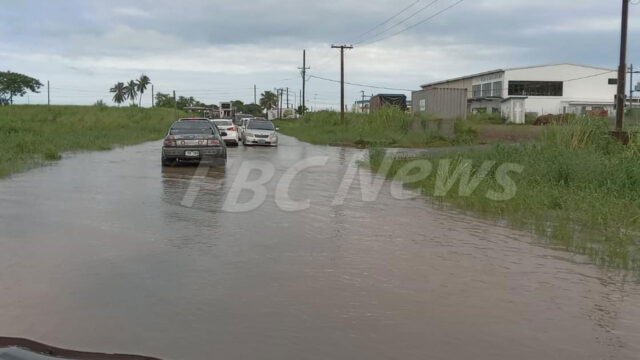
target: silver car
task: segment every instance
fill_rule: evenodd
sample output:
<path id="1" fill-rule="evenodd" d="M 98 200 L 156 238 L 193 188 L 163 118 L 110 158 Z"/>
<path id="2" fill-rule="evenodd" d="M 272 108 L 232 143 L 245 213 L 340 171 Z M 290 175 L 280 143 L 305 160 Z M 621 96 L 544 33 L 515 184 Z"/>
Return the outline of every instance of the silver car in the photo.
<path id="1" fill-rule="evenodd" d="M 243 132 L 243 145 L 260 145 L 277 146 L 278 142 L 277 129 L 271 121 L 265 120 L 257 120 L 253 119 L 248 121 Z"/>

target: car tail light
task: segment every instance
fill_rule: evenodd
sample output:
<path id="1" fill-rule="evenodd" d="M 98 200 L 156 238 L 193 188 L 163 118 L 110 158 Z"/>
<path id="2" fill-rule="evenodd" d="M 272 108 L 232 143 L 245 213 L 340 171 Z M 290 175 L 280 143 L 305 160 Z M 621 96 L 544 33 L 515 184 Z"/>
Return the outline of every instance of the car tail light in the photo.
<path id="1" fill-rule="evenodd" d="M 207 140 L 207 146 L 220 146 L 220 141 L 216 139 L 212 139 L 214 140 Z"/>
<path id="2" fill-rule="evenodd" d="M 228 131 L 236 131 L 236 127 L 234 126 L 227 128 Z"/>
<path id="3" fill-rule="evenodd" d="M 175 139 L 170 138 L 166 138 L 164 141 L 164 146 L 170 147 L 174 147 L 176 146 L 176 142 Z"/>

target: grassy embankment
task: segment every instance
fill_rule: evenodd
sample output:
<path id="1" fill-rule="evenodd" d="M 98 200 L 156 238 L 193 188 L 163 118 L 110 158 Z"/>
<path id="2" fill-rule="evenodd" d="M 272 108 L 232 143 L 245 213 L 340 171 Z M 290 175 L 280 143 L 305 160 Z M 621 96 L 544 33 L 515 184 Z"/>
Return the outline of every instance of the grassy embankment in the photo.
<path id="1" fill-rule="evenodd" d="M 277 120 L 276 122 L 282 133 L 293 136 L 301 140 L 315 144 L 365 147 L 369 146 L 388 147 L 434 147 L 505 142 L 517 142 L 534 140 L 539 138 L 543 128 L 530 125 L 504 125 L 501 117 L 486 114 L 470 115 L 467 120 L 456 120 L 454 128 L 454 136 L 450 138 L 443 137 L 426 124 L 439 121 L 435 118 L 423 115 L 414 115 L 406 114 L 394 108 L 387 108 L 370 114 L 362 114 L 346 113 L 344 124 L 340 119 L 340 114 L 336 112 L 321 112 L 309 113 L 298 119 Z"/>
<path id="2" fill-rule="evenodd" d="M 447 139 L 441 136 L 434 130 L 429 130 L 429 124 L 433 125 L 439 120 L 426 116 L 406 114 L 394 108 L 384 108 L 379 111 L 369 114 L 345 113 L 345 122 L 341 121 L 339 113 L 326 111 L 309 113 L 298 119 L 289 119 L 277 120 L 276 123 L 282 133 L 314 144 L 365 147 L 371 146 L 402 147 L 448 146 L 454 144 L 469 144 L 474 141 L 475 133 L 470 127 L 458 126 L 462 123 L 456 122 L 455 135 L 452 139 Z"/>
<path id="3" fill-rule="evenodd" d="M 0 177 L 31 168 L 52 161 L 61 159 L 61 152 L 91 150 L 108 150 L 117 145 L 129 145 L 162 138 L 170 125 L 175 119 L 173 109 L 146 109 L 125 107 L 121 108 L 92 106 L 5 106 L 0 109 Z"/>
<path id="4" fill-rule="evenodd" d="M 425 179 L 404 184 L 429 196 L 437 203 L 446 203 L 469 212 L 507 221 L 513 226 L 534 232 L 549 240 L 551 244 L 560 245 L 574 252 L 588 255 L 599 264 L 640 272 L 640 134 L 633 135 L 631 145 L 623 146 L 610 138 L 605 120 L 600 119 L 577 119 L 566 125 L 552 125 L 545 127 L 541 141 L 522 145 L 497 145 L 487 151 L 477 151 L 426 159 L 434 166 L 431 175 Z M 492 167 L 487 176 L 469 196 L 461 196 L 456 185 L 445 195 L 435 193 L 438 171 L 445 158 L 451 159 L 449 175 L 466 159 L 473 161 L 471 175 L 477 174 L 484 161 L 495 161 L 496 165 Z M 522 173 L 510 173 L 517 190 L 512 200 L 496 201 L 487 199 L 487 192 L 492 189 L 498 192 L 502 189 L 495 177 L 496 168 L 503 163 L 514 163 L 522 166 Z M 400 169 L 413 159 L 398 159 L 393 161 L 387 176 L 401 181 L 416 172 L 404 176 Z M 370 158 L 370 166 L 379 172 L 384 158 L 382 150 L 374 150 Z"/>

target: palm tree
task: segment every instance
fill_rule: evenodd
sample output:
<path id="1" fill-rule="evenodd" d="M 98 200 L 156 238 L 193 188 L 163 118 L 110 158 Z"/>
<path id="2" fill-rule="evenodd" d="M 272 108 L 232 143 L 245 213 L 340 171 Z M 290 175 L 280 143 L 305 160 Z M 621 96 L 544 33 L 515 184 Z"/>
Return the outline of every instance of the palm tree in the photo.
<path id="1" fill-rule="evenodd" d="M 130 80 L 125 87 L 125 89 L 126 97 L 132 101 L 132 105 L 135 105 L 135 101 L 137 97 L 138 94 L 136 89 L 137 85 L 135 80 Z"/>
<path id="2" fill-rule="evenodd" d="M 150 83 L 150 78 L 144 74 L 143 73 L 137 81 L 136 86 L 136 90 L 140 93 L 139 106 L 141 106 L 141 104 L 142 96 L 145 91 Z"/>
<path id="3" fill-rule="evenodd" d="M 266 91 L 261 94 L 261 97 L 259 101 L 260 106 L 265 110 L 270 110 L 276 107 L 278 102 L 278 99 L 276 94 L 270 91 Z"/>
<path id="4" fill-rule="evenodd" d="M 110 90 L 111 93 L 114 93 L 113 100 L 118 106 L 125 101 L 126 101 L 127 97 L 126 87 L 124 83 L 122 82 L 117 82 Z"/>

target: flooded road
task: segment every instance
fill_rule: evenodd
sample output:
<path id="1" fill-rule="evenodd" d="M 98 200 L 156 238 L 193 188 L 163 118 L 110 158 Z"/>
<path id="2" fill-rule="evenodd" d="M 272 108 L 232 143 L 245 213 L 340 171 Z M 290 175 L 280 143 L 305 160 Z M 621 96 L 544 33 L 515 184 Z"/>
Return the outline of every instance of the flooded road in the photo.
<path id="1" fill-rule="evenodd" d="M 348 163 L 359 150 L 313 146 L 282 136 L 279 148 L 230 148 L 228 169 L 211 169 L 201 177 L 196 167 L 161 169 L 158 142 L 104 152 L 70 155 L 58 163 L 0 181 L 0 336 L 26 337 L 55 346 L 89 351 L 131 353 L 174 359 L 640 359 L 640 287 L 628 276 L 593 267 L 570 254 L 536 245 L 533 237 L 501 226 L 433 208 L 425 199 L 395 200 L 385 185 L 376 202 L 362 202 L 358 180 L 353 184 L 343 205 L 331 206 Z M 268 161 L 276 167 L 265 204 L 247 213 L 222 212 L 222 205 L 242 161 Z M 277 207 L 273 196 L 279 178 L 296 162 L 319 154 L 331 157 L 327 166 L 307 169 L 294 180 L 288 194 L 295 200 L 311 199 L 310 209 L 287 213 Z M 185 197 L 192 196 L 196 188 L 191 206 L 184 206 Z"/>

